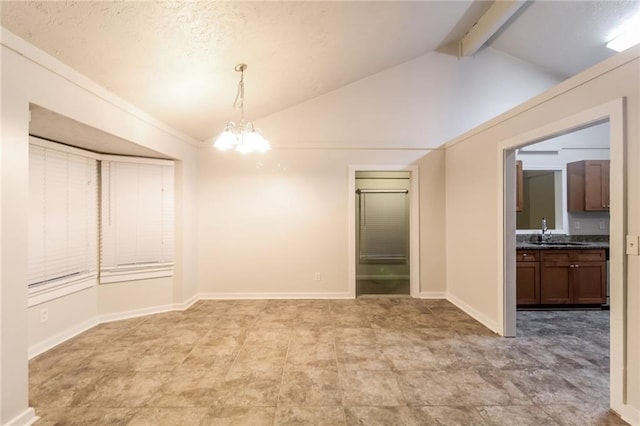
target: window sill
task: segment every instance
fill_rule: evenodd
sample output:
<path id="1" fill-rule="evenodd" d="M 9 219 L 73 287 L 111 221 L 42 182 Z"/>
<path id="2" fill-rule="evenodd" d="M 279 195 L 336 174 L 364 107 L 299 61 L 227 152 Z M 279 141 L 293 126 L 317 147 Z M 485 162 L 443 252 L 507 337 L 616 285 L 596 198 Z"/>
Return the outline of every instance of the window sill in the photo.
<path id="1" fill-rule="evenodd" d="M 95 286 L 97 283 L 97 277 L 94 273 L 94 275 L 63 283 L 50 284 L 39 287 L 30 288 L 28 294 L 28 307 L 34 306 L 89 288 Z"/>
<path id="2" fill-rule="evenodd" d="M 132 281 L 156 278 L 169 277 L 173 276 L 173 264 L 167 264 L 163 265 L 159 265 L 143 267 L 102 269 L 100 273 L 99 284 L 105 284 Z"/>

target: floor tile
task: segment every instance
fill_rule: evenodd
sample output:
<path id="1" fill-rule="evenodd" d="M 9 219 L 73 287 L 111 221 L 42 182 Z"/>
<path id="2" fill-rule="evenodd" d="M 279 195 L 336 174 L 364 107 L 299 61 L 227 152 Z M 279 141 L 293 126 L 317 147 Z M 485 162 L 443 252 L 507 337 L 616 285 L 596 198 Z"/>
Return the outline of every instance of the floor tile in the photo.
<path id="1" fill-rule="evenodd" d="M 279 406 L 276 412 L 274 426 L 298 426 L 303 425 L 326 426 L 345 426 L 345 415 L 344 410 L 341 406 L 317 407 Z"/>
<path id="2" fill-rule="evenodd" d="M 333 343 L 327 344 L 323 343 L 319 344 L 296 343 L 290 345 L 285 364 L 285 370 L 291 371 L 296 370 L 306 370 L 310 368 L 337 369 L 337 358 L 335 345 Z"/>
<path id="3" fill-rule="evenodd" d="M 139 409 L 135 416 L 129 421 L 128 426 L 141 426 L 186 425 L 196 425 L 201 424 L 208 410 L 207 408 L 160 408 L 154 407 L 152 408 L 143 408 Z"/>
<path id="4" fill-rule="evenodd" d="M 559 424 L 538 407 L 534 406 L 485 406 L 478 409 L 483 418 L 491 425 L 502 426 L 506 425 L 521 426 L 541 426 L 539 425 L 552 426 Z"/>
<path id="5" fill-rule="evenodd" d="M 341 371 L 339 375 L 343 398 L 343 402 L 346 407 L 357 406 L 404 406 L 406 403 L 397 381 L 394 373 L 390 371 Z"/>
<path id="6" fill-rule="evenodd" d="M 75 426 L 98 425 L 105 425 L 122 426 L 127 425 L 140 409 L 126 408 L 105 408 L 83 407 L 66 407 L 62 409 L 53 409 L 49 408 L 41 410 L 36 409 L 36 415 L 41 417 L 36 423 L 37 426 L 58 426 L 62 425 Z"/>
<path id="7" fill-rule="evenodd" d="M 427 406 L 423 407 L 417 407 L 413 408 L 414 417 L 418 420 L 420 425 L 435 425 L 458 426 L 466 426 L 470 425 L 479 426 L 487 426 L 488 424 L 481 415 L 477 407 L 469 406 Z"/>
<path id="8" fill-rule="evenodd" d="M 214 426 L 243 426 L 247 425 L 256 426 L 272 426 L 274 421 L 275 407 L 223 407 L 221 408 L 213 408 L 209 410 L 201 421 L 201 425 Z"/>
<path id="9" fill-rule="evenodd" d="M 310 368 L 302 371 L 286 371 L 283 376 L 278 403 L 282 405 L 309 406 L 336 406 L 342 404 L 341 389 L 339 380 L 337 370 L 315 369 Z"/>
<path id="10" fill-rule="evenodd" d="M 500 338 L 447 301 L 413 299 L 406 297 L 369 297 L 352 300 L 245 300 L 199 301 L 188 309 L 105 324 L 92 328 L 29 361 L 29 403 L 41 418 L 36 425 L 97 424 L 208 425 L 212 424 L 339 425 L 351 424 L 446 425 L 624 425 L 623 421 L 608 412 L 609 388 L 609 311 L 518 311 L 516 339 Z"/>
<path id="11" fill-rule="evenodd" d="M 353 425 L 384 426 L 392 425 L 415 426 L 423 425 L 418 418 L 415 417 L 411 409 L 407 407 L 351 407 L 346 409 L 346 425 Z"/>

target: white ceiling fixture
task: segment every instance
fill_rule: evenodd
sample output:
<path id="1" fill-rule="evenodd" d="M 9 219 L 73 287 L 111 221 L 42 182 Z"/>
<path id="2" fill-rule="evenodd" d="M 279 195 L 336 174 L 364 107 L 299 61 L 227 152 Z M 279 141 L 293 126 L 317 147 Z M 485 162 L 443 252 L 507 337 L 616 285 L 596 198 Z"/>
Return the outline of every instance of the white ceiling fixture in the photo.
<path id="1" fill-rule="evenodd" d="M 256 128 L 251 121 L 245 121 L 244 116 L 244 72 L 247 68 L 247 64 L 237 64 L 234 71 L 240 72 L 241 76 L 238 84 L 236 96 L 233 105 L 234 109 L 240 110 L 240 120 L 237 124 L 232 121 L 228 122 L 224 130 L 213 145 L 218 149 L 224 151 L 234 149 L 243 154 L 254 152 L 265 152 L 271 149 L 269 142 L 263 136 L 260 129 Z"/>
<path id="2" fill-rule="evenodd" d="M 639 43 L 640 43 L 640 12 L 630 19 L 626 21 L 614 31 L 614 38 L 609 41 L 606 46 L 608 48 L 616 51 L 621 52 Z"/>

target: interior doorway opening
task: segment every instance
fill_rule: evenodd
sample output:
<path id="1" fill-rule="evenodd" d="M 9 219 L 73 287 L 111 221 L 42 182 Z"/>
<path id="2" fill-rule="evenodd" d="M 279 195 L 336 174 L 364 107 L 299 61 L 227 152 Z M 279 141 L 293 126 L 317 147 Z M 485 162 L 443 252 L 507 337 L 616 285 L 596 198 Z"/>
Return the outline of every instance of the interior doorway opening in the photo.
<path id="1" fill-rule="evenodd" d="M 411 165 L 396 166 L 392 165 L 349 166 L 348 187 L 348 260 L 349 292 L 353 298 L 365 295 L 399 295 L 419 297 L 420 270 L 419 265 L 419 214 L 418 167 Z"/>
<path id="2" fill-rule="evenodd" d="M 608 204 L 609 212 L 609 248 L 610 312 L 604 333 L 609 336 L 609 407 L 618 413 L 622 413 L 624 409 L 626 389 L 624 374 L 625 366 L 625 345 L 624 332 L 627 315 L 625 301 L 626 278 L 624 272 L 627 263 L 623 251 L 626 230 L 625 211 L 624 111 L 624 99 L 618 99 L 557 121 L 504 141 L 499 144 L 500 184 L 500 201 L 499 227 L 503 243 L 499 248 L 502 253 L 499 266 L 504 285 L 501 289 L 499 297 L 503 307 L 501 320 L 503 324 L 502 335 L 515 337 L 517 320 L 516 301 L 516 215 L 514 207 L 516 203 L 516 150 L 536 142 L 567 134 L 596 125 L 608 122 L 607 133 L 610 145 L 610 173 L 608 185 L 610 200 Z M 576 227 L 575 223 L 568 219 L 564 225 Z"/>
<path id="3" fill-rule="evenodd" d="M 410 295 L 410 240 L 409 207 L 410 173 L 406 171 L 357 171 L 355 176 L 356 186 L 356 296 L 367 295 Z"/>

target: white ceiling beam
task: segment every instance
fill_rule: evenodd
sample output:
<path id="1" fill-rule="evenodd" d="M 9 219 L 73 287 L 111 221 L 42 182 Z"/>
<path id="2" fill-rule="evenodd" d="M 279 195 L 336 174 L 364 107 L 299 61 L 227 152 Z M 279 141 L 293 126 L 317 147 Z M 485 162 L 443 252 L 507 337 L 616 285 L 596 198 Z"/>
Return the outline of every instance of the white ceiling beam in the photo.
<path id="1" fill-rule="evenodd" d="M 491 6 L 469 30 L 465 35 L 458 43 L 458 47 L 459 57 L 472 56 L 485 44 L 487 40 L 497 32 L 511 16 L 513 16 L 526 2 L 526 0 L 496 0 Z"/>

